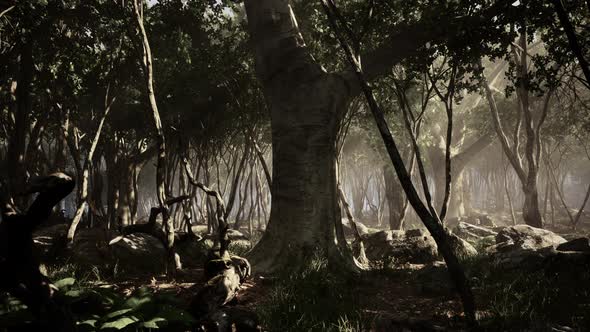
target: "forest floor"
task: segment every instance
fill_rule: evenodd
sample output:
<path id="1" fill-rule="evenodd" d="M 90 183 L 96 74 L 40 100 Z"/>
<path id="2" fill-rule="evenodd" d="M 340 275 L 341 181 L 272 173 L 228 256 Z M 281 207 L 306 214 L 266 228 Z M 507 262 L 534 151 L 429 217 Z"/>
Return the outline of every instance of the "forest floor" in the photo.
<path id="1" fill-rule="evenodd" d="M 443 262 L 435 262 L 427 265 L 415 264 L 376 266 L 358 276 L 335 275 L 321 262 L 296 275 L 267 276 L 255 274 L 243 283 L 236 299 L 227 306 L 257 313 L 263 331 L 466 331 L 460 302 L 453 289 Z M 479 255 L 473 260 L 464 262 L 467 275 L 471 279 L 479 316 L 485 326 L 482 331 L 559 331 L 552 322 L 549 328 L 529 329 L 530 322 L 543 319 L 550 312 L 554 321 L 569 326 L 590 323 L 590 266 L 566 268 L 574 273 L 549 274 L 542 269 L 533 273 L 519 269 L 499 273 L 486 255 Z M 202 268 L 185 268 L 172 277 L 161 274 L 127 274 L 122 272 L 108 277 L 108 271 L 104 270 L 94 276 L 88 269 L 63 264 L 52 268 L 51 281 L 60 282 L 69 278 L 74 285 L 64 287 L 64 294 L 70 297 L 69 303 L 88 305 L 88 293 L 100 294 L 102 305 L 87 308 L 77 314 L 78 321 L 95 321 L 88 332 L 129 317 L 139 320 L 128 328 L 134 328 L 139 323 L 161 316 L 160 309 L 141 308 L 147 290 L 156 308 L 166 307 L 188 311 L 190 302 L 206 282 Z M 2 311 L 0 301 L 0 332 L 4 331 L 1 325 L 11 320 Z M 116 298 L 102 293 L 101 288 L 117 293 Z M 182 318 L 169 311 L 168 315 L 182 324 Z M 118 319 L 113 314 L 124 312 L 132 309 Z M 166 331 L 182 331 L 187 330 L 168 327 Z M 580 232 L 586 235 L 589 230 L 585 228 Z M 566 229 L 559 233 L 572 232 Z"/>
<path id="2" fill-rule="evenodd" d="M 365 321 L 363 326 L 370 326 L 371 330 L 380 331 L 393 331 L 411 328 L 418 330 L 454 330 L 463 328 L 461 302 L 446 289 L 436 290 L 426 289 L 420 280 L 416 278 L 415 273 L 423 266 L 415 265 L 407 269 L 368 272 L 358 279 L 352 292 L 356 301 L 355 306 Z M 165 293 L 175 296 L 188 306 L 190 302 L 205 282 L 202 269 L 186 269 L 176 275 L 173 281 L 164 275 L 156 276 L 143 276 L 113 281 L 118 291 L 125 295 L 131 294 L 136 290 L 143 287 L 148 287 L 156 293 Z M 259 306 L 267 304 L 269 292 L 271 292 L 276 283 L 274 279 L 256 275 L 242 284 L 237 300 L 231 302 L 232 306 L 256 312 Z"/>

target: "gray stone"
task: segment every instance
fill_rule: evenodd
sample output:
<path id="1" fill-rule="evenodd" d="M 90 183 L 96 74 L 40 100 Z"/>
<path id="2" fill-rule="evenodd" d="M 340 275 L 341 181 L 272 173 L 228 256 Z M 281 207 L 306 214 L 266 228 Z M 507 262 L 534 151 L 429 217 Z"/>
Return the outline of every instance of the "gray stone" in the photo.
<path id="1" fill-rule="evenodd" d="M 481 238 L 489 236 L 496 236 L 497 232 L 485 227 L 471 224 L 463 222 L 459 222 L 459 224 L 453 229 L 453 233 L 461 238 L 470 242 L 474 243 L 480 240 Z"/>
<path id="2" fill-rule="evenodd" d="M 567 241 L 564 238 L 550 231 L 525 225 L 517 225 L 504 228 L 496 235 L 496 245 L 490 250 L 495 251 L 502 251 L 502 252 L 518 250 L 535 250 L 547 247 L 555 247 Z"/>
<path id="3" fill-rule="evenodd" d="M 454 234 L 450 233 L 448 239 L 450 244 L 458 258 L 463 259 L 474 257 L 478 255 L 478 252 L 473 245 Z"/>
<path id="4" fill-rule="evenodd" d="M 379 260 L 390 259 L 399 264 L 409 263 L 418 264 L 432 262 L 438 260 L 438 254 L 436 244 L 433 238 L 420 229 L 407 231 L 382 231 L 377 233 L 365 235 L 363 238 L 365 244 L 366 256 L 371 260 Z"/>
<path id="5" fill-rule="evenodd" d="M 154 273 L 163 271 L 165 267 L 166 257 L 166 252 L 164 247 L 158 239 L 150 235 L 141 233 L 136 233 L 124 237 L 112 244 L 111 248 L 114 259 L 118 262 L 118 269 L 130 272 L 145 272 Z"/>

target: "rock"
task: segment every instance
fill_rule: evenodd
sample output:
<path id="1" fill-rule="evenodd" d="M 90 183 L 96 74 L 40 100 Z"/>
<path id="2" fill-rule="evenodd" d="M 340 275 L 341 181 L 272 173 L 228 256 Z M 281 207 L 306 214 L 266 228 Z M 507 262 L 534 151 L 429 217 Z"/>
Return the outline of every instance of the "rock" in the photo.
<path id="1" fill-rule="evenodd" d="M 473 243 L 474 247 L 479 251 L 482 251 L 489 252 L 489 248 L 494 246 L 496 242 L 494 234 L 490 236 L 482 237 Z"/>
<path id="2" fill-rule="evenodd" d="M 525 225 L 518 225 L 505 228 L 499 232 L 496 238 L 497 244 L 489 248 L 492 254 L 492 258 L 495 264 L 504 269 L 519 269 L 529 271 L 534 271 L 555 267 L 560 270 L 576 269 L 580 266 L 587 264 L 590 251 L 590 244 L 588 238 L 581 238 L 568 242 L 560 236 L 552 232 L 546 230 L 535 228 Z"/>
<path id="3" fill-rule="evenodd" d="M 127 272 L 143 272 L 154 273 L 161 272 L 165 269 L 166 256 L 166 252 L 164 247 L 158 239 L 150 235 L 141 233 L 136 233 L 123 237 L 112 244 L 111 248 L 113 256 L 118 263 L 118 268 Z"/>
<path id="4" fill-rule="evenodd" d="M 227 234 L 228 238 L 232 241 L 237 240 L 248 240 L 248 236 L 247 238 L 244 234 L 237 230 L 232 229 L 228 229 Z"/>
<path id="5" fill-rule="evenodd" d="M 582 238 L 573 239 L 573 240 L 563 243 L 557 246 L 557 250 L 560 251 L 568 251 L 583 252 L 590 253 L 590 239 L 582 237 Z"/>
<path id="6" fill-rule="evenodd" d="M 484 214 L 476 214 L 472 215 L 460 217 L 457 217 L 446 219 L 445 226 L 451 229 L 455 227 L 461 223 L 467 223 L 467 224 L 483 226 L 488 227 L 496 227 L 497 223 L 491 216 Z"/>
<path id="7" fill-rule="evenodd" d="M 491 236 L 496 236 L 497 232 L 482 226 L 479 226 L 463 222 L 459 222 L 457 226 L 453 229 L 453 233 L 461 238 L 470 242 L 474 243 L 484 237 Z"/>
<path id="8" fill-rule="evenodd" d="M 554 247 L 567 241 L 564 238 L 550 231 L 525 225 L 517 225 L 504 228 L 496 235 L 496 245 L 489 250 L 494 251 L 502 251 L 502 252 L 518 250 L 535 250 L 548 247 Z"/>
<path id="9" fill-rule="evenodd" d="M 451 247 L 459 259 L 464 259 L 474 257 L 478 255 L 478 251 L 468 242 L 464 240 L 456 235 L 451 233 L 448 238 L 450 242 Z"/>
<path id="10" fill-rule="evenodd" d="M 113 256 L 110 248 L 108 244 L 113 235 L 108 230 L 96 228 L 83 228 L 77 230 L 71 252 L 71 260 L 76 264 L 84 266 L 93 266 L 104 267 L 113 262 Z"/>
<path id="11" fill-rule="evenodd" d="M 432 262 L 438 260 L 438 253 L 436 244 L 433 238 L 424 231 L 417 229 L 405 231 L 383 231 L 363 236 L 367 258 L 374 261 L 386 259 L 391 259 L 398 264 L 412 263 L 419 264 Z"/>
<path id="12" fill-rule="evenodd" d="M 534 249 L 517 249 L 506 251 L 495 252 L 491 255 L 492 261 L 495 265 L 502 269 L 510 270 L 515 269 L 519 269 L 531 271 L 537 270 L 549 256 L 553 255 L 557 251 L 552 247 L 547 247 L 545 248 L 536 250 Z"/>
<path id="13" fill-rule="evenodd" d="M 185 238 L 175 243 L 175 247 L 177 252 L 180 256 L 183 266 L 189 268 L 193 268 L 202 267 L 206 259 L 207 254 L 213 243 L 209 240 Z"/>
<path id="14" fill-rule="evenodd" d="M 487 248 L 487 252 L 491 254 L 491 257 L 495 264 L 506 269 L 520 269 L 536 270 L 549 257 L 556 253 L 555 247 L 562 243 L 567 242 L 562 237 L 550 231 L 533 227 L 526 225 L 517 225 L 504 228 L 500 230 L 496 236 L 496 244 Z"/>

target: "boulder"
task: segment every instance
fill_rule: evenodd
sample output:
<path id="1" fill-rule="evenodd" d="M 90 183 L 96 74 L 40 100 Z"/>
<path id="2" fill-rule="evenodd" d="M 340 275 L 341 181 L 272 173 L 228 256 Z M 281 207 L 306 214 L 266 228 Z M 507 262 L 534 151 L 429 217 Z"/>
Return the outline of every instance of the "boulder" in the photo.
<path id="1" fill-rule="evenodd" d="M 465 259 L 477 256 L 478 252 L 473 245 L 454 234 L 450 233 L 448 239 L 453 250 L 459 259 Z"/>
<path id="2" fill-rule="evenodd" d="M 491 253 L 492 252 L 496 251 L 503 252 L 519 250 L 536 250 L 548 247 L 555 247 L 567 241 L 562 237 L 550 231 L 525 225 L 517 225 L 504 228 L 496 235 L 496 245 L 490 248 Z"/>
<path id="3" fill-rule="evenodd" d="M 558 256 L 558 252 L 555 248 L 567 242 L 564 238 L 550 231 L 533 227 L 526 225 L 517 225 L 504 228 L 499 231 L 496 237 L 496 244 L 488 248 L 494 263 L 499 267 L 503 269 L 518 269 L 530 271 L 536 271 L 546 265 L 548 260 Z M 571 259 L 565 255 L 559 255 L 559 262 Z"/>
<path id="4" fill-rule="evenodd" d="M 114 258 L 118 264 L 118 269 L 128 272 L 141 272 L 156 273 L 161 272 L 165 269 L 166 256 L 166 252 L 162 243 L 156 238 L 150 235 L 141 233 L 135 233 L 121 238 L 117 241 L 113 242 L 110 247 Z"/>
<path id="5" fill-rule="evenodd" d="M 581 237 L 583 238 L 577 238 L 561 244 L 557 246 L 557 250 L 560 251 L 568 251 L 583 252 L 590 253 L 590 239 L 585 237 Z"/>
<path id="6" fill-rule="evenodd" d="M 436 244 L 433 238 L 423 230 L 416 229 L 405 231 L 383 231 L 371 234 L 367 234 L 362 237 L 365 245 L 366 255 L 370 260 L 378 261 L 379 260 L 390 259 L 399 264 L 411 263 L 416 264 L 422 264 L 432 262 L 438 260 L 438 253 Z"/>
<path id="7" fill-rule="evenodd" d="M 544 261 L 549 257 L 554 255 L 557 251 L 552 247 L 547 247 L 542 249 L 517 249 L 505 251 L 501 251 L 492 253 L 491 258 L 494 265 L 503 270 L 521 270 L 534 271 L 538 269 L 542 266 Z"/>
<path id="8" fill-rule="evenodd" d="M 463 239 L 472 243 L 478 242 L 481 238 L 489 236 L 496 236 L 497 232 L 485 227 L 471 224 L 463 222 L 459 222 L 455 228 L 453 229 L 453 233 Z"/>
<path id="9" fill-rule="evenodd" d="M 207 240 L 195 238 L 189 238 L 187 237 L 175 243 L 175 248 L 180 257 L 183 267 L 189 268 L 193 268 L 202 267 L 207 257 L 207 253 L 214 243 L 210 240 Z"/>
<path id="10" fill-rule="evenodd" d="M 108 230 L 96 228 L 84 228 L 77 230 L 72 248 L 70 252 L 72 262 L 79 265 L 86 266 L 93 266 L 104 267 L 110 264 L 113 260 L 111 249 L 108 244 L 113 235 Z"/>

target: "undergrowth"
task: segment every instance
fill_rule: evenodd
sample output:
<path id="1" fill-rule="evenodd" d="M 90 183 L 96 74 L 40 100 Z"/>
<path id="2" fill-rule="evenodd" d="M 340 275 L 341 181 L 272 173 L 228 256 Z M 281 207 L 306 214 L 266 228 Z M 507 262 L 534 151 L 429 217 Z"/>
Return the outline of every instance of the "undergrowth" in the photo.
<path id="1" fill-rule="evenodd" d="M 341 274 L 332 273 L 328 270 L 326 260 L 315 257 L 312 262 L 298 273 L 284 273 L 279 275 L 268 296 L 257 308 L 257 312 L 265 328 L 271 331 L 333 331 L 350 332 L 363 330 L 362 319 L 358 306 L 357 295 L 353 292 L 354 281 Z"/>
<path id="2" fill-rule="evenodd" d="M 544 330 L 553 325 L 566 326 L 582 331 L 590 327 L 590 267 L 574 266 L 547 261 L 536 269 L 519 268 L 510 270 L 500 269 L 491 262 L 489 258 L 479 257 L 470 261 L 463 262 L 473 282 L 474 292 L 478 295 L 480 308 L 487 310 L 488 314 L 481 320 L 482 328 L 491 331 L 518 331 L 527 330 L 531 331 Z"/>
<path id="3" fill-rule="evenodd" d="M 183 331 L 189 329 L 195 322 L 193 317 L 187 312 L 181 309 L 183 305 L 177 297 L 172 294 L 157 293 L 146 287 L 138 288 L 126 296 L 111 285 L 102 282 L 98 269 L 84 270 L 75 265 L 69 264 L 47 269 L 48 274 L 60 291 L 54 296 L 57 303 L 70 313 L 76 322 L 78 331 L 149 331 L 153 329 L 161 329 L 175 331 Z M 6 296 L 0 304 L 0 331 L 26 328 L 27 324 L 33 323 L 33 318 L 24 305 L 14 298 Z"/>

